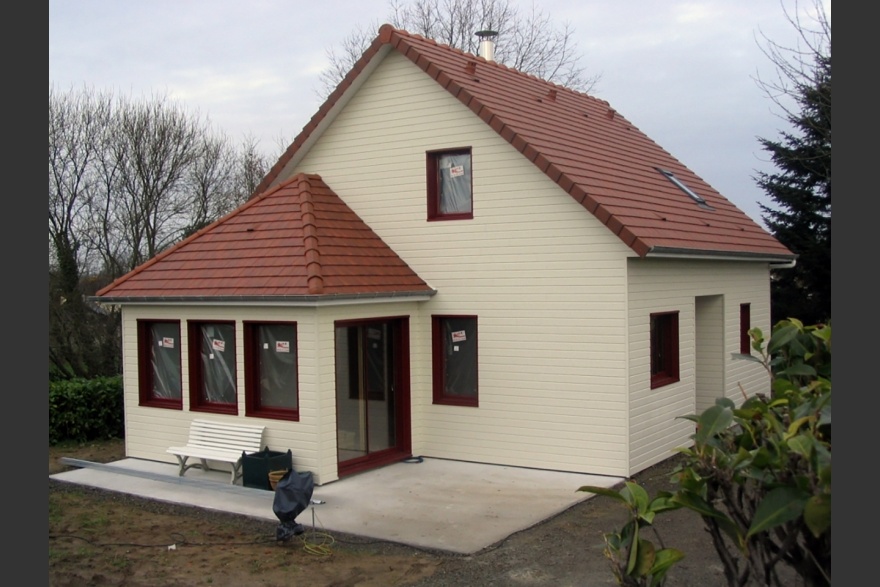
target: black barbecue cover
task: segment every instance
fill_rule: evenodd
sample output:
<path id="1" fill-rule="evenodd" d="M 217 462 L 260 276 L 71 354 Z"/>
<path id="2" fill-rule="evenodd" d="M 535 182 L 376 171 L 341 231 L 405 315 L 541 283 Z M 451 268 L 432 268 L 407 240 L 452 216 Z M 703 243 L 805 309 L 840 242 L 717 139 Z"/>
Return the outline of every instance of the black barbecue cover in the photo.
<path id="1" fill-rule="evenodd" d="M 282 523 L 291 522 L 309 506 L 314 488 L 314 482 L 312 472 L 308 471 L 302 472 L 297 472 L 291 469 L 280 479 L 276 486 L 273 507 L 274 513 Z"/>

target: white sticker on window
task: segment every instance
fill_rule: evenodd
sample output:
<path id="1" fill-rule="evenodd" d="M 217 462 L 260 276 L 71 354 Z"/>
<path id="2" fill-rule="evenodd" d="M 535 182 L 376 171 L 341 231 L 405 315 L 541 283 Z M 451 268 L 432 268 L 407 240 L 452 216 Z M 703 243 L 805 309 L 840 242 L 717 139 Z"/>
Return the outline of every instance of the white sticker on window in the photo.
<path id="1" fill-rule="evenodd" d="M 450 168 L 450 176 L 454 178 L 455 177 L 462 177 L 465 173 L 463 164 L 462 165 L 454 166 Z"/>
<path id="2" fill-rule="evenodd" d="M 218 339 L 212 339 L 212 349 L 219 352 L 224 352 L 225 350 L 225 341 Z"/>
<path id="3" fill-rule="evenodd" d="M 452 342 L 462 342 L 466 341 L 466 331 L 462 330 L 458 331 L 455 331 L 451 333 L 452 338 Z"/>
<path id="4" fill-rule="evenodd" d="M 174 348 L 175 345 L 174 338 L 170 337 L 164 337 L 159 341 L 158 345 L 167 348 Z"/>
<path id="5" fill-rule="evenodd" d="M 275 348 L 276 352 L 281 353 L 290 353 L 290 341 L 276 341 Z"/>

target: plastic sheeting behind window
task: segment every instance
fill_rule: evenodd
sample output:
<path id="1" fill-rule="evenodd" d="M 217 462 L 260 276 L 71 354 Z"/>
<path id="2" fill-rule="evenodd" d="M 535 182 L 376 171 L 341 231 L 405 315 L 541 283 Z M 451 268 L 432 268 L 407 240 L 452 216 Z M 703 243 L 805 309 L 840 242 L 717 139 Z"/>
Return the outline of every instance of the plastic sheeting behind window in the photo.
<path id="1" fill-rule="evenodd" d="M 467 397 L 475 397 L 477 393 L 477 353 L 476 324 L 475 320 L 468 318 L 448 318 L 444 320 L 445 384 L 445 393 L 449 395 L 455 395 Z"/>
<path id="2" fill-rule="evenodd" d="M 260 325 L 258 329 L 260 392 L 260 407 L 292 409 L 297 409 L 297 371 L 296 348 L 296 332 L 294 326 L 287 324 Z"/>
<path id="3" fill-rule="evenodd" d="M 201 326 L 201 356 L 203 381 L 202 398 L 206 402 L 231 404 L 236 402 L 236 362 L 235 335 L 234 326 L 229 324 L 206 324 Z"/>
<path id="4" fill-rule="evenodd" d="M 150 323 L 151 364 L 152 370 L 152 383 L 151 394 L 153 398 L 181 400 L 182 394 L 180 350 L 179 348 L 180 332 L 179 323 Z"/>
<path id="5" fill-rule="evenodd" d="M 471 179 L 471 154 L 449 154 L 439 156 L 439 213 L 444 214 L 463 214 L 472 212 Z"/>

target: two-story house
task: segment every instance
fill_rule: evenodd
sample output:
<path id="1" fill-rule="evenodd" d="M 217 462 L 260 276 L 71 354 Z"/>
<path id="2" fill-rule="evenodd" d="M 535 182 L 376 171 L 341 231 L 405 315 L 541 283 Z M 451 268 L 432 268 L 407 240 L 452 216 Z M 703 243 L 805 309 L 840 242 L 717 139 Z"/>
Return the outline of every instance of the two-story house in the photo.
<path id="1" fill-rule="evenodd" d="M 740 358 L 749 351 L 747 328 L 770 329 L 770 269 L 794 263 L 795 256 L 738 208 L 602 100 L 543 81 L 493 62 L 384 25 L 369 49 L 304 128 L 246 204 L 99 291 L 97 299 L 122 308 L 127 456 L 173 462 L 166 447 L 183 443 L 193 417 L 260 422 L 271 450 L 292 451 L 296 469 L 312 471 L 318 484 L 412 455 L 626 477 L 662 460 L 688 441 L 694 425 L 681 417 L 705 409 L 719 396 L 737 398 L 768 389 L 768 377 L 760 365 Z"/>

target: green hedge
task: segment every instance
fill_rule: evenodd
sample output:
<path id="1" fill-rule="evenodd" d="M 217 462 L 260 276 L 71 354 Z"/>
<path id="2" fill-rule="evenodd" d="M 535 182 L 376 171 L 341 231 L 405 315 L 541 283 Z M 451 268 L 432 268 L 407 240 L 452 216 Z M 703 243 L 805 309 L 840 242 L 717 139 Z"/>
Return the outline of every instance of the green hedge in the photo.
<path id="1" fill-rule="evenodd" d="M 124 434 L 123 386 L 121 376 L 90 379 L 75 379 L 49 382 L 49 441 L 50 445 L 65 441 L 76 441 L 81 442 L 101 439 L 122 438 Z"/>

